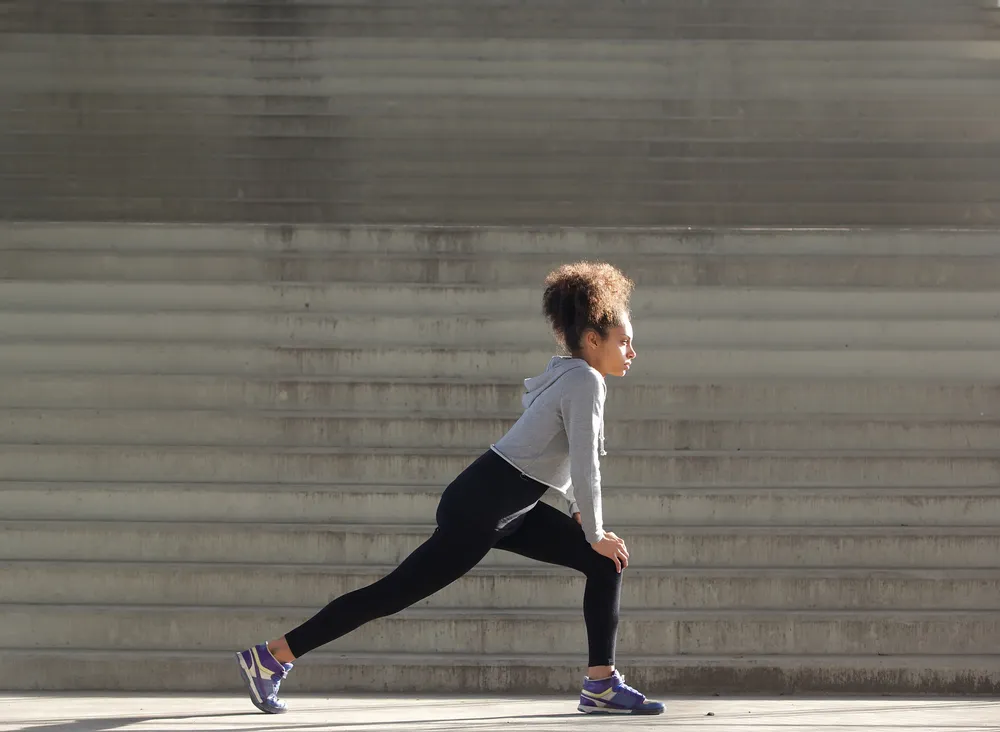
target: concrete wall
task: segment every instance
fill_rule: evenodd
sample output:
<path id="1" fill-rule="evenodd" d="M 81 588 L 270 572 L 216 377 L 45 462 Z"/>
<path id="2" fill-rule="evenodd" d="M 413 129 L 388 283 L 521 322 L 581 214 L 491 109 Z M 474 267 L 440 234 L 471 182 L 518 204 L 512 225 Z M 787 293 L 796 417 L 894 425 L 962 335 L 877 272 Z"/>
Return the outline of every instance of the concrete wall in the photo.
<path id="1" fill-rule="evenodd" d="M 1000 218 L 1000 28 L 978 0 L 668 0 L 618 2 L 554 0 L 525 4 L 495 0 L 359 3 L 342 0 L 279 3 L 88 0 L 63 4 L 10 0 L 0 13 L 0 216 L 13 219 L 309 222 L 753 225 L 993 225 Z"/>

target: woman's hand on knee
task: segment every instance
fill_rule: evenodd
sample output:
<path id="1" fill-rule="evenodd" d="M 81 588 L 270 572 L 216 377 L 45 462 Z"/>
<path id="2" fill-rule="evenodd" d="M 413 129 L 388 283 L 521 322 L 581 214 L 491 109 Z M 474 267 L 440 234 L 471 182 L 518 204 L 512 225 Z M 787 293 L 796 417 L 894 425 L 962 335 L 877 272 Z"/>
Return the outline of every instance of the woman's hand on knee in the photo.
<path id="1" fill-rule="evenodd" d="M 604 537 L 599 541 L 591 544 L 593 549 L 603 556 L 613 560 L 619 573 L 628 566 L 628 551 L 624 541 L 612 532 L 605 532 Z"/>

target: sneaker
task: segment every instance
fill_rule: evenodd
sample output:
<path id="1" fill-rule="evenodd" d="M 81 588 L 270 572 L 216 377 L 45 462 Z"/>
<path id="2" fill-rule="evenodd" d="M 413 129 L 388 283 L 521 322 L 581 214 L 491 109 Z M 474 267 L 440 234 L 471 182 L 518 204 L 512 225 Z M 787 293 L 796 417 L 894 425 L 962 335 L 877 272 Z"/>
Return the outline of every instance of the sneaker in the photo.
<path id="1" fill-rule="evenodd" d="M 644 695 L 627 685 L 619 672 L 616 669 L 611 677 L 598 680 L 585 679 L 578 708 L 579 712 L 603 714 L 631 714 L 654 715 L 663 713 L 666 707 L 660 702 L 648 701 Z"/>
<path id="2" fill-rule="evenodd" d="M 282 664 L 276 660 L 267 648 L 266 642 L 235 654 L 240 667 L 242 677 L 248 688 L 252 703 L 261 711 L 274 714 L 286 712 L 286 703 L 278 698 L 279 685 L 292 668 L 293 664 Z"/>

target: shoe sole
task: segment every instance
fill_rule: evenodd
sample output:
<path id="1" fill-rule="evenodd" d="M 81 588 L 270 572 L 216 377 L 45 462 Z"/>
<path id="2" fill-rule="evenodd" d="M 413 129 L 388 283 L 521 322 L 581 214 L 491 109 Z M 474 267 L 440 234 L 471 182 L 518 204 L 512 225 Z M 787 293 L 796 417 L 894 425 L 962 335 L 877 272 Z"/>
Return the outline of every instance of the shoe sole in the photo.
<path id="1" fill-rule="evenodd" d="M 259 694 L 248 669 L 245 664 L 241 653 L 237 652 L 235 656 L 240 669 L 240 675 L 246 686 L 249 694 L 250 699 L 254 706 L 261 711 L 268 714 L 279 714 L 284 713 L 288 709 L 274 709 L 266 707 L 263 703 L 257 700 Z"/>
<path id="2" fill-rule="evenodd" d="M 605 707 L 593 707 L 580 704 L 578 707 L 578 711 L 588 714 L 623 715 L 632 715 L 653 716 L 665 713 L 665 708 L 650 710 L 617 709 Z"/>

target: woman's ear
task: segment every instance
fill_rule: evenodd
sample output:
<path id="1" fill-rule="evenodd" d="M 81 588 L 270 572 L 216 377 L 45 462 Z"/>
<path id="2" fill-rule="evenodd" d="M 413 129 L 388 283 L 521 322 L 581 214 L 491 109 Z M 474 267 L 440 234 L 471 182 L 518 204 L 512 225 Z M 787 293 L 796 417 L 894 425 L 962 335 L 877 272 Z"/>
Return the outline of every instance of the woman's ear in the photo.
<path id="1" fill-rule="evenodd" d="M 586 339 L 588 343 L 592 348 L 596 349 L 600 348 L 602 343 L 602 339 L 599 333 L 594 329 L 589 329 L 586 334 Z"/>

